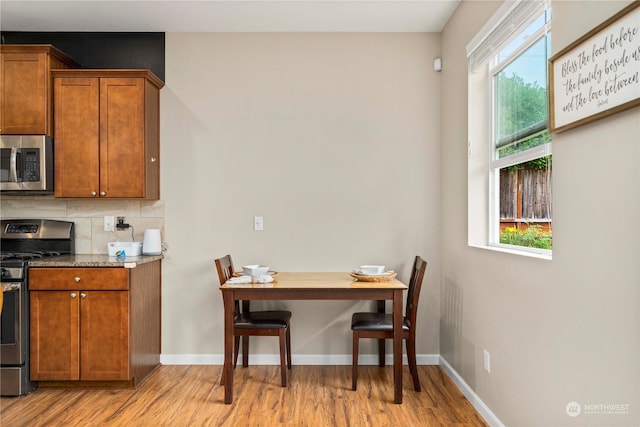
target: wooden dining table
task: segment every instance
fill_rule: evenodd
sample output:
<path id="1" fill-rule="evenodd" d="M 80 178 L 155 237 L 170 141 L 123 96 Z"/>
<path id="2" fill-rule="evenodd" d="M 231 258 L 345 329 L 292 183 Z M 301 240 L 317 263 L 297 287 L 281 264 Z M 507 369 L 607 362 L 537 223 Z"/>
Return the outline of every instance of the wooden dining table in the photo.
<path id="1" fill-rule="evenodd" d="M 380 301 L 392 300 L 394 329 L 393 341 L 394 403 L 402 404 L 402 347 L 403 293 L 408 287 L 396 278 L 382 282 L 356 281 L 348 272 L 279 272 L 272 283 L 238 284 L 223 283 L 220 288 L 222 293 L 224 305 L 224 355 L 223 378 L 225 390 L 224 401 L 227 405 L 233 402 L 234 300 L 374 300 L 379 302 L 377 307 L 384 308 Z M 381 352 L 380 356 L 382 365 L 384 356 Z"/>

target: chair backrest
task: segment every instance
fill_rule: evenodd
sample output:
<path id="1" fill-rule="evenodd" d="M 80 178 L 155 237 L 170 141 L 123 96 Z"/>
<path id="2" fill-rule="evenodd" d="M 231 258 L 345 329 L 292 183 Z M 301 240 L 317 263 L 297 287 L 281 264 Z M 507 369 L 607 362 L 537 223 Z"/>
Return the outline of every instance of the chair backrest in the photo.
<path id="1" fill-rule="evenodd" d="M 233 263 L 230 255 L 227 255 L 221 258 L 215 259 L 215 263 L 220 283 L 222 285 L 233 276 L 234 270 Z"/>
<path id="2" fill-rule="evenodd" d="M 407 294 L 407 299 L 405 316 L 409 320 L 411 329 L 413 329 L 416 323 L 417 311 L 419 298 L 422 284 L 427 266 L 427 262 L 419 256 L 416 256 L 414 261 Z"/>
<path id="3" fill-rule="evenodd" d="M 220 283 L 221 286 L 228 281 L 232 277 L 235 272 L 232 259 L 229 254 L 221 258 L 215 259 L 215 263 Z M 250 310 L 250 301 L 242 301 L 242 312 L 247 314 Z M 239 314 L 241 311 L 240 305 L 240 301 L 236 300 L 234 303 L 234 314 Z"/>

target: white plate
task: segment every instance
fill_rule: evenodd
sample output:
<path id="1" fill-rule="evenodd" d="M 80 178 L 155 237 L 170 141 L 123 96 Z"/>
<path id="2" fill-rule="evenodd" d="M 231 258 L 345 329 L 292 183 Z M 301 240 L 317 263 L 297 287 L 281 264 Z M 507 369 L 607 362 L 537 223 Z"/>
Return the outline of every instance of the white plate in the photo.
<path id="1" fill-rule="evenodd" d="M 364 276 L 386 276 L 391 274 L 395 272 L 393 270 L 382 272 L 384 273 L 373 274 L 369 274 L 363 273 L 358 270 L 356 270 L 352 271 L 356 274 Z"/>
<path id="2" fill-rule="evenodd" d="M 237 271 L 233 273 L 238 276 L 252 276 L 249 274 L 247 274 L 242 271 Z M 270 270 L 268 272 L 263 275 L 272 275 L 276 273 L 276 271 Z"/>

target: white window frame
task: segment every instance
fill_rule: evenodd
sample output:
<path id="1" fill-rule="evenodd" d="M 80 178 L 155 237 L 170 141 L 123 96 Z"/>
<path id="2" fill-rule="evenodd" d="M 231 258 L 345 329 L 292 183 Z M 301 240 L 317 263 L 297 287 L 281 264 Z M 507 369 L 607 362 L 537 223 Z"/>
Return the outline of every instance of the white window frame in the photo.
<path id="1" fill-rule="evenodd" d="M 516 50 L 497 64 L 496 58 L 501 49 L 509 42 L 519 35 L 550 6 L 547 0 L 519 0 L 505 2 L 501 7 L 467 46 L 467 52 L 469 59 L 469 162 L 468 179 L 469 227 L 468 244 L 472 246 L 551 260 L 552 251 L 543 249 L 511 245 L 500 243 L 499 173 L 502 168 L 546 156 L 551 154 L 551 142 L 502 158 L 497 158 L 495 144 L 494 87 L 495 75 L 551 31 L 549 23 L 529 36 L 526 43 L 521 44 Z M 483 169 L 486 177 L 480 177 Z"/>

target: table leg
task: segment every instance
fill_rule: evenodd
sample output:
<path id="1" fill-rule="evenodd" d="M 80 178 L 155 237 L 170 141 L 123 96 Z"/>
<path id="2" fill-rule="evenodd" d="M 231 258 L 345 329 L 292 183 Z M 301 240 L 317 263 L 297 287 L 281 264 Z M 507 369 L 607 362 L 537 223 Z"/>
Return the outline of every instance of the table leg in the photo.
<path id="1" fill-rule="evenodd" d="M 233 402 L 233 349 L 234 327 L 233 321 L 234 311 L 234 295 L 232 290 L 222 290 L 224 305 L 224 358 L 223 373 L 225 392 L 224 401 L 227 405 Z"/>
<path id="2" fill-rule="evenodd" d="M 379 362 L 379 366 L 384 368 L 385 364 L 385 344 L 386 340 L 384 339 L 379 339 L 378 342 Z M 385 313 L 385 300 L 378 300 L 377 303 L 377 312 L 380 313 Z"/>
<path id="3" fill-rule="evenodd" d="M 393 352 L 394 374 L 394 403 L 401 404 L 402 402 L 402 321 L 403 316 L 402 309 L 403 295 L 401 290 L 393 290 Z"/>

